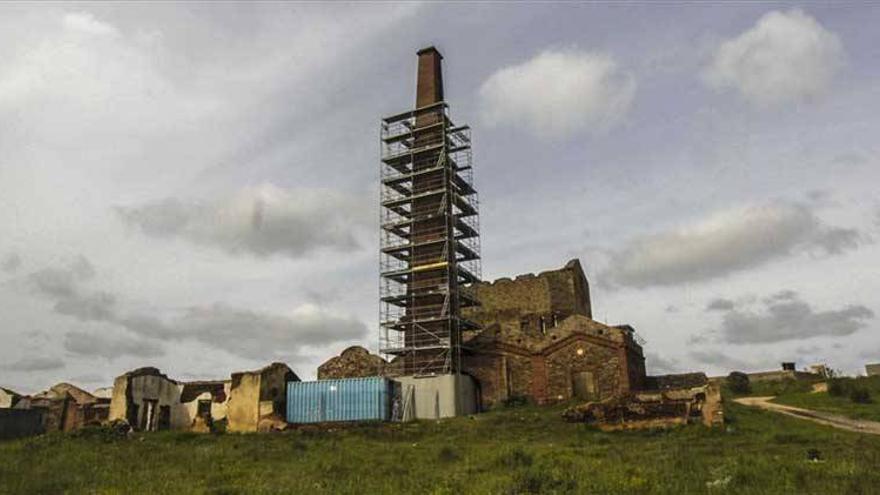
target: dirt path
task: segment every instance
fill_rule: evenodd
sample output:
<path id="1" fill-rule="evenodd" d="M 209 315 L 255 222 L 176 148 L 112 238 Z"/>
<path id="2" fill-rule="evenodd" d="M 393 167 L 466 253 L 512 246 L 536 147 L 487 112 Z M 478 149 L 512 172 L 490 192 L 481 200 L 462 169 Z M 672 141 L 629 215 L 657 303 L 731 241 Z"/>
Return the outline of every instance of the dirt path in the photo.
<path id="1" fill-rule="evenodd" d="M 772 411 L 782 414 L 809 420 L 821 424 L 845 430 L 862 433 L 866 433 L 880 435 L 880 422 L 853 419 L 837 415 L 769 402 L 775 397 L 745 397 L 734 399 L 734 402 L 745 405 Z"/>

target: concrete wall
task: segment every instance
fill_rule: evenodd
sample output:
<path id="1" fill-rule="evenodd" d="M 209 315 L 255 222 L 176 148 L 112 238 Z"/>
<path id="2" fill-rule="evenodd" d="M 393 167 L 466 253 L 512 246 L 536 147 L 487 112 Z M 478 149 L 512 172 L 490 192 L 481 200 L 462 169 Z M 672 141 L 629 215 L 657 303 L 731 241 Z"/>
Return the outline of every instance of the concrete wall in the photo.
<path id="1" fill-rule="evenodd" d="M 16 400 L 20 397 L 16 394 L 9 392 L 4 389 L 0 388 L 0 409 L 5 408 L 12 408 Z"/>
<path id="2" fill-rule="evenodd" d="M 286 387 L 288 382 L 300 380 L 287 365 L 280 363 L 275 363 L 257 371 L 233 373 L 227 406 L 227 430 L 235 432 L 252 432 L 258 430 L 260 420 L 269 416 L 277 415 L 283 418 L 285 414 L 286 404 Z"/>
<path id="3" fill-rule="evenodd" d="M 203 392 L 192 400 L 181 404 L 185 410 L 188 417 L 194 419 L 198 414 L 198 405 L 200 401 L 207 400 L 211 400 L 211 420 L 216 421 L 227 418 L 228 404 L 228 400 L 218 402 L 214 396 L 209 392 Z M 231 391 L 231 382 L 226 382 L 223 387 L 227 398 Z"/>
<path id="4" fill-rule="evenodd" d="M 160 374 L 149 374 L 131 375 L 127 374 L 119 377 L 114 381 L 113 396 L 111 400 L 109 420 L 126 420 L 136 429 L 140 428 L 146 412 L 145 401 L 152 400 L 157 401 L 153 419 L 146 429 L 151 430 L 157 429 L 159 425 L 159 414 L 162 406 L 170 407 L 170 429 L 188 429 L 193 419 L 187 408 L 180 401 L 180 396 L 183 385 Z M 132 405 L 137 406 L 135 411 Z"/>
<path id="5" fill-rule="evenodd" d="M 476 386 L 472 378 L 466 375 L 439 375 L 428 377 L 404 376 L 393 379 L 400 384 L 402 400 L 403 419 L 437 419 L 477 413 Z"/>
<path id="6" fill-rule="evenodd" d="M 876 363 L 878 364 L 866 364 L 865 367 L 867 376 L 876 376 L 880 375 L 880 363 Z"/>

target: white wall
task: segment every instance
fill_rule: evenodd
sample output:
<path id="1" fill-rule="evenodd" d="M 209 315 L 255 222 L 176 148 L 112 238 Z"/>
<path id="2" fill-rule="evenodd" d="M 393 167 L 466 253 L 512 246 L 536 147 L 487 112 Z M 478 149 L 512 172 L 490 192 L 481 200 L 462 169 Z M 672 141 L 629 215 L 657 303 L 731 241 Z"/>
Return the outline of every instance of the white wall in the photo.
<path id="1" fill-rule="evenodd" d="M 476 413 L 476 388 L 471 377 L 464 375 L 440 375 L 429 377 L 406 376 L 393 378 L 401 385 L 403 415 L 405 420 L 414 418 L 419 419 L 436 419 Z"/>

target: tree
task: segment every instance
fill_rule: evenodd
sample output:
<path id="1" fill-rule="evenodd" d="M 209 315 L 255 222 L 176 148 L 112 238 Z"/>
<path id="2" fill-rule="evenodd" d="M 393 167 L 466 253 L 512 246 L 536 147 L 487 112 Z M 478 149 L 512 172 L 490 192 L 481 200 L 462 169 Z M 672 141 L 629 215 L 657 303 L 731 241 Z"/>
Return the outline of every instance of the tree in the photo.
<path id="1" fill-rule="evenodd" d="M 731 391 L 737 394 L 745 394 L 751 391 L 749 378 L 747 374 L 737 371 L 732 371 L 727 378 L 727 384 Z"/>

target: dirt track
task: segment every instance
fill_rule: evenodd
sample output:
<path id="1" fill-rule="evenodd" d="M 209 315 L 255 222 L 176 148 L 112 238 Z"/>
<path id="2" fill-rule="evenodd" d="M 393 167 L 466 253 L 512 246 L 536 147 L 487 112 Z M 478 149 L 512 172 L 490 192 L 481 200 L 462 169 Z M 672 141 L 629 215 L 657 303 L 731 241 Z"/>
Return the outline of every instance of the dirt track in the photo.
<path id="1" fill-rule="evenodd" d="M 845 430 L 862 433 L 866 433 L 880 435 L 880 422 L 853 419 L 828 413 L 799 408 L 770 402 L 775 397 L 745 397 L 734 399 L 734 402 L 745 405 L 772 411 L 782 414 L 812 421 L 821 424 Z"/>

